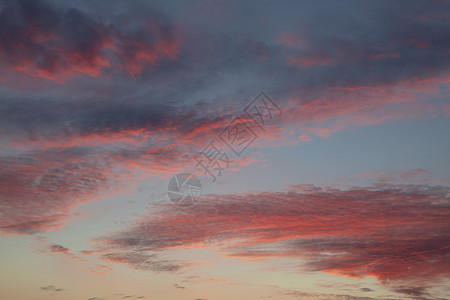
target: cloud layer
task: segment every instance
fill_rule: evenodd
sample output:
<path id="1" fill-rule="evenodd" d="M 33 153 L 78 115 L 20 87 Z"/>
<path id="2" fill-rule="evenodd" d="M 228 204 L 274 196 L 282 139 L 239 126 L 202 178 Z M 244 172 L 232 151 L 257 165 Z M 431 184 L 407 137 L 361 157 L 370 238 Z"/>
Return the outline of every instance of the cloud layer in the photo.
<path id="1" fill-rule="evenodd" d="M 259 138 L 252 148 L 279 147 L 328 138 L 341 131 L 379 125 L 398 120 L 449 119 L 450 115 L 449 95 L 450 71 L 450 3 L 446 1 L 347 1 L 293 2 L 283 5 L 270 1 L 210 1 L 193 4 L 137 1 L 65 1 L 19 0 L 0 3 L 0 235 L 37 235 L 60 229 L 71 220 L 83 214 L 76 211 L 81 205 L 134 189 L 137 181 L 147 176 L 164 179 L 192 164 L 191 154 L 199 151 L 237 116 L 244 116 L 243 109 L 262 89 L 282 108 L 283 114 L 263 131 L 253 124 Z M 131 227 L 94 239 L 94 249 L 83 254 L 95 254 L 107 264 L 125 264 L 139 270 L 178 272 L 190 266 L 189 261 L 171 261 L 163 252 L 197 246 L 220 249 L 229 256 L 252 259 L 283 258 L 292 261 L 299 272 L 324 272 L 353 277 L 373 276 L 394 292 L 418 299 L 438 299 L 433 289 L 449 278 L 449 187 L 407 184 L 413 182 L 431 184 L 426 166 L 402 166 L 394 173 L 386 166 L 380 166 L 381 171 L 368 170 L 358 177 L 377 180 L 377 185 L 346 190 L 299 185 L 284 192 L 264 192 L 204 196 L 198 206 L 184 209 L 157 203 L 150 214 L 136 220 Z M 45 241 L 44 253 L 85 264 L 91 263 L 65 246 Z M 289 291 L 290 296 L 322 298 L 327 295 Z M 41 290 L 54 293 L 62 290 L 48 285 Z M 255 163 L 252 159 L 243 159 L 237 165 Z M 336 296 L 337 299 L 358 299 L 352 296 Z M 94 271 L 110 269 L 96 264 Z"/>
<path id="2" fill-rule="evenodd" d="M 171 249 L 198 247 L 221 247 L 228 255 L 251 258 L 281 257 L 298 261 L 296 268 L 300 271 L 328 272 L 353 277 L 375 276 L 382 283 L 402 292 L 398 285 L 422 287 L 424 293 L 429 284 L 443 280 L 450 275 L 449 262 L 449 203 L 450 191 L 448 187 L 417 185 L 383 185 L 348 190 L 324 189 L 318 187 L 299 185 L 286 192 L 273 193 L 265 192 L 239 195 L 207 196 L 196 206 L 186 209 L 163 205 L 155 207 L 155 211 L 140 219 L 131 228 L 97 239 L 98 250 L 120 252 L 122 256 L 121 262 L 140 268 L 139 260 L 132 262 L 137 252 L 145 255 Z"/>

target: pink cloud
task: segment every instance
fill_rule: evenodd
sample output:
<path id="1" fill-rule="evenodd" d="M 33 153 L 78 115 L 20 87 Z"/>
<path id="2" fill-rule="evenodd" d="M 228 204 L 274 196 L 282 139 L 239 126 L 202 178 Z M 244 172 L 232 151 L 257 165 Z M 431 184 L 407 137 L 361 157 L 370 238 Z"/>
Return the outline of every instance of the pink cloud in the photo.
<path id="1" fill-rule="evenodd" d="M 21 2 L 6 5 L 1 13 L 9 12 L 9 18 L 4 18 L 2 26 L 9 29 L 2 32 L 3 39 L 8 41 L 0 46 L 0 61 L 9 72 L 23 73 L 34 77 L 45 78 L 62 84 L 67 78 L 83 75 L 94 77 L 100 76 L 105 69 L 124 70 L 134 77 L 147 69 L 152 69 L 161 63 L 164 59 L 174 60 L 180 52 L 181 40 L 178 30 L 169 26 L 163 22 L 161 17 L 154 13 L 151 19 L 147 17 L 141 26 L 137 26 L 133 30 L 129 30 L 131 21 L 120 27 L 102 20 L 76 9 L 60 10 L 43 2 Z M 29 10 L 37 11 L 35 15 L 29 15 L 22 12 Z M 130 16 L 122 16 L 122 19 L 131 18 Z M 40 20 L 39 16 L 48 16 Z"/>
<path id="2" fill-rule="evenodd" d="M 361 86 L 329 88 L 325 88 L 321 96 L 309 100 L 305 95 L 300 95 L 291 99 L 279 124 L 288 128 L 296 127 L 305 134 L 315 134 L 326 139 L 335 132 L 380 124 L 395 120 L 437 117 L 438 111 L 434 103 L 423 101 L 432 97 L 443 96 L 439 89 L 439 84 L 448 83 L 447 75 L 440 78 L 430 78 L 426 80 L 408 80 L 402 83 L 379 86 Z"/>
<path id="3" fill-rule="evenodd" d="M 254 258 L 275 257 L 299 260 L 297 267 L 302 270 L 333 273 L 353 277 L 376 276 L 382 283 L 397 286 L 400 282 L 413 284 L 418 279 L 431 285 L 436 280 L 450 276 L 448 246 L 450 191 L 447 187 L 419 185 L 380 185 L 372 187 L 343 190 L 300 185 L 291 187 L 289 192 L 271 193 L 267 192 L 213 196 L 205 196 L 197 206 L 186 209 L 163 205 L 155 205 L 155 210 L 140 219 L 131 227 L 121 232 L 112 233 L 94 241 L 100 252 L 124 254 L 159 252 L 165 250 L 198 247 L 219 247 L 230 256 Z M 134 265 L 132 260 L 126 260 L 127 264 Z M 307 262 L 300 264 L 300 259 Z"/>
<path id="4" fill-rule="evenodd" d="M 443 109 L 444 114 L 445 116 L 450 118 L 450 105 L 446 105 Z"/>

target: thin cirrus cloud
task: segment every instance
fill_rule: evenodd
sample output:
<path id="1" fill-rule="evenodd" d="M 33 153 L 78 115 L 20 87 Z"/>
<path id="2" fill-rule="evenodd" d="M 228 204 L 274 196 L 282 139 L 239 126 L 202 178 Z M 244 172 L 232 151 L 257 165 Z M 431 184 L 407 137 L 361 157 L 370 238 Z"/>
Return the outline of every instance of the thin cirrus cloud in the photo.
<path id="1" fill-rule="evenodd" d="M 164 250 L 189 248 L 193 246 L 220 248 L 230 256 L 253 258 L 280 257 L 299 261 L 295 268 L 300 271 L 326 272 L 353 277 L 375 276 L 380 282 L 393 289 L 402 290 L 399 286 L 422 287 L 425 293 L 426 288 L 450 275 L 448 242 L 450 225 L 448 220 L 450 191 L 447 187 L 422 185 L 398 185 L 380 184 L 372 187 L 343 190 L 300 185 L 291 187 L 289 191 L 274 193 L 266 192 L 217 196 L 209 195 L 202 199 L 202 204 L 190 209 L 177 209 L 163 205 L 156 206 L 155 211 L 140 219 L 130 228 L 95 239 L 97 250 L 105 258 L 105 252 L 121 253 L 121 259 L 116 261 L 141 269 L 141 256 L 149 256 Z"/>

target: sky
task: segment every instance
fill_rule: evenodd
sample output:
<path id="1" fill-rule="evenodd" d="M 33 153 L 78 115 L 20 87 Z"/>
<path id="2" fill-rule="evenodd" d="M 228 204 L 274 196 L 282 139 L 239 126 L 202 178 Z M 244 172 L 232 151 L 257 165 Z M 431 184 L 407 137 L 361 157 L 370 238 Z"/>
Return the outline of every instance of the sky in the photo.
<path id="1" fill-rule="evenodd" d="M 450 1 L 226 1 L 2 0 L 0 4 L 0 298 L 11 300 L 116 300 L 120 299 L 189 300 L 376 300 L 450 300 Z"/>

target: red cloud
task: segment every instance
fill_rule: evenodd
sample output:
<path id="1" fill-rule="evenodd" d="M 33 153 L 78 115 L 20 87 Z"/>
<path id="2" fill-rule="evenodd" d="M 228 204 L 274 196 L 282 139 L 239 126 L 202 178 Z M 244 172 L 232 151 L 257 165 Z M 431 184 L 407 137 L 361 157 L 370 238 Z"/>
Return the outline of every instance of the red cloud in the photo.
<path id="1" fill-rule="evenodd" d="M 130 179 L 131 172 L 140 176 L 158 176 L 167 177 L 180 171 L 187 166 L 194 166 L 195 162 L 189 155 L 193 151 L 200 151 L 221 127 L 225 127 L 228 116 L 216 117 L 190 113 L 170 115 L 171 107 L 148 110 L 125 108 L 97 113 L 96 109 L 88 109 L 70 113 L 66 110 L 61 111 L 48 105 L 42 109 L 49 118 L 41 118 L 39 114 L 32 113 L 35 119 L 27 118 L 27 125 L 36 122 L 37 126 L 31 125 L 31 132 L 37 127 L 51 130 L 50 134 L 11 134 L 10 138 L 12 147 L 4 152 L 17 154 L 3 155 L 0 159 L 0 204 L 3 213 L 0 222 L 0 234 L 32 234 L 61 228 L 73 215 L 74 209 L 80 205 L 107 196 L 109 192 L 133 188 L 136 178 Z M 80 123 L 60 126 L 57 123 L 44 123 L 48 120 L 56 120 L 64 114 L 69 114 L 68 119 L 75 120 Z M 234 162 L 233 166 L 247 164 L 252 161 L 245 158 Z M 126 173 L 129 180 L 123 180 L 121 185 L 117 184 Z M 94 125 L 89 124 L 94 119 Z"/>
<path id="2" fill-rule="evenodd" d="M 165 59 L 175 59 L 180 51 L 180 37 L 176 29 L 166 24 L 161 17 L 155 13 L 146 16 L 143 20 L 152 19 L 139 26 L 134 26 L 135 30 L 129 30 L 126 23 L 119 27 L 105 22 L 76 9 L 59 10 L 42 1 L 20 1 L 16 3 L 5 5 L 0 13 L 0 39 L 5 42 L 0 45 L 0 61 L 8 70 L 27 74 L 36 77 L 41 77 L 50 79 L 60 83 L 67 78 L 82 74 L 94 77 L 99 76 L 104 68 L 124 69 L 134 77 L 144 70 L 153 68 Z M 33 10 L 34 14 L 26 13 Z"/>
<path id="3" fill-rule="evenodd" d="M 306 264 L 298 262 L 301 269 L 328 272 L 349 276 L 374 276 L 384 283 L 407 282 L 413 283 L 420 279 L 430 285 L 438 278 L 450 277 L 450 249 L 448 244 L 450 228 L 450 189 L 445 187 L 419 185 L 386 185 L 348 190 L 328 189 L 300 185 L 291 187 L 289 192 L 269 193 L 234 194 L 219 196 L 207 196 L 196 206 L 186 209 L 162 205 L 128 229 L 96 240 L 101 251 L 128 253 L 167 250 L 172 248 L 215 247 L 226 244 L 226 250 L 230 256 L 255 257 L 280 257 L 306 259 Z"/>
<path id="4" fill-rule="evenodd" d="M 119 190 L 123 192 L 132 186 L 131 180 L 125 180 L 126 184 L 119 184 L 119 179 L 123 179 L 124 175 L 134 171 L 139 171 L 145 175 L 159 175 L 175 173 L 185 166 L 189 161 L 181 155 L 179 151 L 169 145 L 165 147 L 148 147 L 144 144 L 129 150 L 115 148 L 96 154 L 89 152 L 77 152 L 77 148 L 57 149 L 48 149 L 42 152 L 32 152 L 22 156 L 4 157 L 0 158 L 0 205 L 2 209 L 0 221 L 0 234 L 35 234 L 41 232 L 59 229 L 75 216 L 74 209 L 80 205 L 107 196 L 110 192 Z"/>
<path id="5" fill-rule="evenodd" d="M 0 163 L 1 167 L 0 176 L 0 205 L 2 209 L 2 217 L 0 221 L 0 230 L 2 234 L 31 234 L 43 231 L 59 229 L 73 214 L 72 208 L 92 200 L 103 189 L 108 185 L 109 167 L 103 166 L 99 163 L 86 161 L 80 162 L 78 157 L 72 156 L 67 153 L 45 153 L 40 156 L 2 157 Z"/>
<path id="6" fill-rule="evenodd" d="M 447 84 L 449 80 L 448 74 L 423 80 L 408 80 L 394 84 L 389 84 L 374 86 L 364 86 L 332 87 L 324 88 L 320 96 L 309 96 L 308 91 L 291 99 L 281 120 L 289 127 L 294 125 L 302 130 L 303 134 L 315 134 L 321 137 L 329 137 L 332 133 L 346 129 L 379 124 L 393 120 L 406 119 L 412 119 L 438 116 L 437 107 L 432 103 L 425 103 L 425 100 L 434 97 L 445 96 L 439 89 L 439 84 Z"/>

